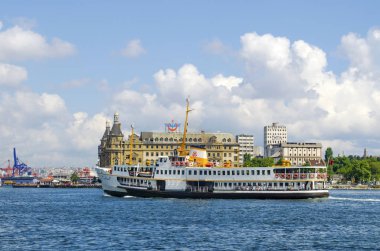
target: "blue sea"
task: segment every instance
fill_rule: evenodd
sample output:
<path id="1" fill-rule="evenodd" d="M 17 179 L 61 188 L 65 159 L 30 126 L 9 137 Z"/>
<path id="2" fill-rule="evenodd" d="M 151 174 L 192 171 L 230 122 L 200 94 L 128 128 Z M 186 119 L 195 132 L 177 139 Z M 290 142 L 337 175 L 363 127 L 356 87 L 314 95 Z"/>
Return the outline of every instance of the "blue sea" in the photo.
<path id="1" fill-rule="evenodd" d="M 287 200 L 213 200 L 147 199 L 130 197 L 116 198 L 104 195 L 101 189 L 69 189 L 11 188 L 1 187 L 0 192 L 0 250 L 380 250 L 380 191 L 371 191 L 333 190 L 329 199 Z"/>

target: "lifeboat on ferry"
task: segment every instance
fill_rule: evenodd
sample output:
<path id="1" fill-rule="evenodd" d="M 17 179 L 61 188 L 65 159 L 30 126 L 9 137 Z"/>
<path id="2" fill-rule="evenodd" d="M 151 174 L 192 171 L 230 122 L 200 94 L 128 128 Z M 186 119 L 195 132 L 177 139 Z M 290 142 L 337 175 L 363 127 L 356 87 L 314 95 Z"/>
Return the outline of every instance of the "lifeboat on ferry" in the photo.
<path id="1" fill-rule="evenodd" d="M 293 178 L 296 179 L 298 178 L 298 173 L 294 173 L 296 174 L 293 174 Z"/>
<path id="2" fill-rule="evenodd" d="M 301 178 L 304 179 L 306 178 L 306 174 L 302 173 L 304 174 L 301 174 Z"/>
<path id="3" fill-rule="evenodd" d="M 314 174 L 312 172 L 309 176 L 310 178 L 314 178 Z"/>

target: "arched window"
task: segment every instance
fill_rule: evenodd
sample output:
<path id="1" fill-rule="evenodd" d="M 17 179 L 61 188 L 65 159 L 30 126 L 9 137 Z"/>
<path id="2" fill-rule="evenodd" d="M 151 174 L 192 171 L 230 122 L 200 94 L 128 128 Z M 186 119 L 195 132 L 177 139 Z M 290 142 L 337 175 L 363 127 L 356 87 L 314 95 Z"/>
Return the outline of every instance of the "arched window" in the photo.
<path id="1" fill-rule="evenodd" d="M 226 141 L 231 142 L 231 138 L 230 138 Z"/>
<path id="2" fill-rule="evenodd" d="M 195 142 L 197 142 L 197 139 L 195 138 L 192 140 Z"/>
<path id="3" fill-rule="evenodd" d="M 226 140 L 227 139 L 223 138 L 222 142 L 226 142 Z"/>
<path id="4" fill-rule="evenodd" d="M 199 137 L 198 142 L 202 142 L 202 139 L 200 138 Z"/>
<path id="5" fill-rule="evenodd" d="M 170 138 L 169 141 L 172 142 L 173 140 L 173 138 Z"/>
<path id="6" fill-rule="evenodd" d="M 163 140 L 162 136 L 160 139 L 161 143 Z"/>
<path id="7" fill-rule="evenodd" d="M 158 138 L 156 136 L 155 141 L 158 141 Z"/>
<path id="8" fill-rule="evenodd" d="M 165 142 L 168 142 L 168 138 L 165 138 Z"/>
<path id="9" fill-rule="evenodd" d="M 190 141 L 188 142 L 192 142 L 192 138 L 187 139 Z"/>

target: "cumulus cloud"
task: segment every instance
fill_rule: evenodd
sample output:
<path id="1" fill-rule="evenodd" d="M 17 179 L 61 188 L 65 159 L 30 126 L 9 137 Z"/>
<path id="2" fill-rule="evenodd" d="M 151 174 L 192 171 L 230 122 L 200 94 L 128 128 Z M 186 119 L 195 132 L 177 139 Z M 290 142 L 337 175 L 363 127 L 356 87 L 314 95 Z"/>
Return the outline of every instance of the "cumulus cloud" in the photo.
<path id="1" fill-rule="evenodd" d="M 300 141 L 318 141 L 334 145 L 340 152 L 345 146 L 338 147 L 340 143 L 347 144 L 346 154 L 359 149 L 369 142 L 358 139 L 379 138 L 372 133 L 380 127 L 380 114 L 377 110 L 380 100 L 380 77 L 376 69 L 376 58 L 367 59 L 368 55 L 376 52 L 379 46 L 380 30 L 371 29 L 366 38 L 361 38 L 356 35 L 348 34 L 342 38 L 341 47 L 345 48 L 347 57 L 350 61 L 350 66 L 340 74 L 327 70 L 328 62 L 326 53 L 322 49 L 303 40 L 291 41 L 285 37 L 277 37 L 271 34 L 246 33 L 241 38 L 240 58 L 246 67 L 244 77 L 218 75 L 205 77 L 194 64 L 186 64 L 178 69 L 163 69 L 154 74 L 156 93 L 142 93 L 126 89 L 115 97 L 113 107 L 118 107 L 121 114 L 128 114 L 130 119 L 138 120 L 144 128 L 144 118 L 151 118 L 151 121 L 166 121 L 170 117 L 183 118 L 184 101 L 187 96 L 191 97 L 193 106 L 198 107 L 192 112 L 190 126 L 195 130 L 222 130 L 237 133 L 247 132 L 255 134 L 260 145 L 263 127 L 277 120 L 289 127 L 289 140 Z M 378 148 L 372 146 L 372 150 L 379 154 Z M 156 128 L 160 125 L 152 124 Z"/>
<path id="2" fill-rule="evenodd" d="M 9 86 L 16 86 L 20 84 L 23 81 L 27 79 L 27 72 L 24 68 L 17 66 L 9 64 L 6 64 L 0 63 L 0 86 L 4 85 Z"/>
<path id="3" fill-rule="evenodd" d="M 143 47 L 140 40 L 136 39 L 129 41 L 125 48 L 121 52 L 123 56 L 130 58 L 136 58 L 146 53 L 146 51 Z"/>
<path id="4" fill-rule="evenodd" d="M 113 95 L 111 104 L 98 114 L 92 115 L 79 111 L 69 112 L 62 97 L 54 94 L 19 91 L 0 94 L 0 117 L 10 119 L 0 124 L 0 134 L 3 142 L 25 145 L 34 151 L 35 155 L 31 156 L 32 160 L 50 160 L 59 163 L 59 161 L 90 164 L 96 162 L 96 149 L 105 127 L 106 118 L 118 110 L 123 127 L 128 130 L 130 124 L 134 124 L 137 131 L 163 131 L 165 122 L 175 120 L 183 124 L 185 99 L 190 96 L 192 110 L 189 123 L 190 130 L 223 131 L 235 133 L 250 133 L 256 135 L 256 144 L 261 145 L 264 126 L 276 121 L 287 126 L 290 141 L 313 141 L 322 142 L 325 147 L 332 146 L 335 153 L 360 154 L 365 146 L 370 154 L 380 154 L 379 144 L 380 138 L 376 133 L 380 125 L 380 76 L 378 72 L 378 57 L 373 56 L 380 50 L 380 30 L 372 28 L 364 39 L 355 33 L 343 36 L 339 46 L 349 61 L 349 65 L 340 75 L 328 70 L 328 57 L 322 49 L 303 40 L 292 41 L 285 37 L 277 37 L 271 34 L 248 33 L 241 36 L 240 41 L 239 57 L 245 66 L 244 76 L 228 76 L 224 74 L 206 75 L 193 64 L 185 64 L 178 68 L 159 69 L 154 75 L 151 88 L 137 91 L 128 85 Z"/>
<path id="5" fill-rule="evenodd" d="M 102 113 L 96 114 L 92 116 L 82 112 L 78 112 L 71 114 L 68 110 L 63 99 L 57 94 L 44 93 L 40 94 L 28 91 L 18 90 L 14 92 L 3 92 L 0 96 L 0 117 L 3 118 L 0 127 L 0 133 L 2 140 L 0 158 L 5 159 L 9 158 L 12 146 L 18 148 L 19 153 L 28 164 L 35 167 L 42 166 L 65 166 L 70 165 L 75 166 L 96 164 L 97 154 L 95 149 L 104 130 L 104 126 L 107 119 Z"/>
<path id="6" fill-rule="evenodd" d="M 32 59 L 51 58 L 64 57 L 73 54 L 75 50 L 75 46 L 70 43 L 62 40 L 58 38 L 53 38 L 50 42 L 46 40 L 46 38 L 41 35 L 30 30 L 17 26 L 13 27 L 0 32 L 0 60 L 5 61 L 16 61 Z"/>

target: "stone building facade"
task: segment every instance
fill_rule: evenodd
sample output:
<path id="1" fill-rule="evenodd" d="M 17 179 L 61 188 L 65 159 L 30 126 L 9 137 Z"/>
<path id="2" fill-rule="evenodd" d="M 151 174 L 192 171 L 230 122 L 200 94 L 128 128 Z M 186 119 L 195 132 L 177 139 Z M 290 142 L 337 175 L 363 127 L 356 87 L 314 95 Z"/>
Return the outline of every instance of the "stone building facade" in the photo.
<path id="1" fill-rule="evenodd" d="M 182 141 L 183 134 L 178 132 L 141 132 L 139 137 L 136 133 L 132 137 L 132 164 L 140 163 L 142 165 L 153 165 L 159 156 L 167 155 L 168 156 L 174 156 Z M 206 148 L 208 155 L 208 160 L 222 165 L 239 166 L 239 145 L 232 134 L 228 133 L 211 133 L 202 132 L 198 133 L 187 133 L 186 140 L 186 149 L 189 150 L 191 146 L 200 146 Z M 131 135 L 126 140 L 122 132 L 118 114 L 115 114 L 112 129 L 108 122 L 105 131 L 98 148 L 99 166 L 104 167 L 110 167 L 116 164 L 129 164 L 131 156 L 130 155 Z"/>

